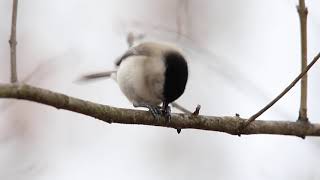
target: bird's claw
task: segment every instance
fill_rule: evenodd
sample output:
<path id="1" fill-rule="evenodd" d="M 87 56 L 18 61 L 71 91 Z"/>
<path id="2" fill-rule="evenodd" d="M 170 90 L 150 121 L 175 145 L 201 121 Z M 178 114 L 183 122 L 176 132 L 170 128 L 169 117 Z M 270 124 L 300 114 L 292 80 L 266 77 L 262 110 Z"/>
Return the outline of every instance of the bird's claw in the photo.
<path id="1" fill-rule="evenodd" d="M 167 108 L 163 109 L 159 108 L 161 107 L 155 106 L 151 106 L 150 105 L 149 110 L 155 119 L 158 120 L 162 117 L 164 117 L 166 122 L 166 123 L 170 123 L 171 121 L 171 109 L 168 105 Z"/>
<path id="2" fill-rule="evenodd" d="M 167 123 L 170 123 L 171 121 L 171 110 L 170 106 L 165 107 L 167 108 L 162 109 L 162 113 Z"/>
<path id="3" fill-rule="evenodd" d="M 169 106 L 163 107 L 162 108 L 158 106 L 152 105 L 145 103 L 133 103 L 133 106 L 136 107 L 144 107 L 149 109 L 149 111 L 156 120 L 159 121 L 161 117 L 164 117 L 166 121 L 166 123 L 170 123 L 171 119 L 171 108 Z"/>
<path id="4" fill-rule="evenodd" d="M 150 106 L 148 107 L 149 111 L 152 115 L 157 121 L 161 118 L 162 114 L 161 108 L 157 106 Z"/>

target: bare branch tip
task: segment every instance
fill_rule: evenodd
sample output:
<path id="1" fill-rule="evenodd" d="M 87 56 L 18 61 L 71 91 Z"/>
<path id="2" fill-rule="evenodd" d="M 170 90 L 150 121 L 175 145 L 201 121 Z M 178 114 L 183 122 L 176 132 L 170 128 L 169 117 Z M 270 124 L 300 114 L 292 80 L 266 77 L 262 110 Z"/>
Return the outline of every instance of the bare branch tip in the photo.
<path id="1" fill-rule="evenodd" d="M 192 113 L 192 116 L 198 116 L 201 108 L 201 105 L 198 104 L 195 111 Z"/>

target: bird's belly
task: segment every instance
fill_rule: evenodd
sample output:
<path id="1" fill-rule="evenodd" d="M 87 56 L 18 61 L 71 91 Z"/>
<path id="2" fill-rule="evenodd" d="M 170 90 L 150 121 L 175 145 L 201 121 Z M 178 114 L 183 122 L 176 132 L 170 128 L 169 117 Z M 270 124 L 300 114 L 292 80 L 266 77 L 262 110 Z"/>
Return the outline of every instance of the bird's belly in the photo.
<path id="1" fill-rule="evenodd" d="M 146 77 L 142 68 L 144 59 L 143 58 L 139 59 L 136 58 L 131 60 L 130 57 L 123 62 L 121 64 L 117 72 L 117 81 L 119 86 L 121 90 L 128 99 L 132 102 L 142 103 L 146 103 L 154 105 L 159 105 L 162 101 L 160 97 L 155 95 L 151 89 L 147 85 Z"/>

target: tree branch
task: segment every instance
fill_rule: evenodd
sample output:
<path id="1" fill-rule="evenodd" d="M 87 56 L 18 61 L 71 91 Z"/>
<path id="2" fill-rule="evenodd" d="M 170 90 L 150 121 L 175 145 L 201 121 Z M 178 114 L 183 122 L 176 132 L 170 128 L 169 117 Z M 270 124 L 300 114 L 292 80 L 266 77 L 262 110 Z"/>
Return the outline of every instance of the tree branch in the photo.
<path id="1" fill-rule="evenodd" d="M 271 107 L 279 100 L 288 92 L 292 89 L 292 88 L 310 69 L 318 60 L 320 57 L 320 51 L 314 58 L 310 64 L 294 79 L 292 83 L 283 90 L 279 95 L 263 108 L 255 114 L 251 116 L 248 120 L 239 130 L 240 132 L 244 129 L 257 118 L 267 110 Z"/>
<path id="2" fill-rule="evenodd" d="M 197 116 L 182 114 L 172 114 L 172 118 L 169 124 L 166 124 L 165 119 L 155 120 L 151 114 L 145 111 L 117 108 L 105 105 L 103 105 L 87 101 L 72 97 L 62 94 L 24 84 L 0 84 L 0 98 L 8 98 L 28 100 L 55 107 L 58 109 L 62 109 L 86 115 L 110 123 L 133 124 L 149 125 L 167 127 L 177 129 L 179 128 L 184 129 L 198 129 L 223 132 L 234 135 L 238 134 L 238 129 L 240 125 L 247 121 L 237 116 L 232 117 L 230 116 L 221 117 L 209 116 L 203 116 L 199 115 Z M 256 120 L 249 125 L 241 134 L 267 134 L 290 135 L 301 137 L 306 136 L 320 136 L 320 124 L 313 124 L 297 122 L 283 121 L 268 121 Z"/>
<path id="3" fill-rule="evenodd" d="M 303 0 L 299 0 L 299 6 L 297 6 L 297 10 L 299 15 L 300 22 L 301 46 L 301 71 L 302 71 L 306 68 L 307 64 L 307 20 L 308 10 L 305 5 L 305 1 Z M 303 122 L 308 122 L 307 111 L 307 88 L 308 82 L 307 73 L 302 77 L 301 82 L 301 90 L 300 105 L 299 116 L 298 120 L 305 121 Z"/>
<path id="4" fill-rule="evenodd" d="M 10 51 L 11 73 L 11 82 L 14 83 L 18 81 L 17 75 L 16 50 L 17 41 L 16 40 L 16 30 L 17 14 L 18 0 L 13 0 L 12 20 L 11 30 L 11 34 L 9 42 L 10 46 Z"/>

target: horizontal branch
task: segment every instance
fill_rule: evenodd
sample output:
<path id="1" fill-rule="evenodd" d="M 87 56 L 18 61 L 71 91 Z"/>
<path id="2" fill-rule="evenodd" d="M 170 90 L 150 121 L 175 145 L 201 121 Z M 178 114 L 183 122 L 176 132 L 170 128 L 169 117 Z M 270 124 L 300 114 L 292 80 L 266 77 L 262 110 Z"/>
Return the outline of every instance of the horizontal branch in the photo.
<path id="1" fill-rule="evenodd" d="M 133 124 L 149 125 L 167 127 L 177 129 L 197 129 L 215 131 L 224 132 L 229 134 L 238 135 L 238 128 L 247 121 L 237 116 L 232 117 L 230 116 L 219 117 L 213 116 L 208 116 L 180 114 L 173 114 L 170 123 L 166 123 L 164 119 L 156 121 L 151 114 L 145 111 L 119 108 L 112 107 L 107 105 L 103 105 L 83 100 L 48 90 L 35 87 L 25 84 L 0 84 L 0 98 L 5 98 L 22 99 L 40 103 L 55 107 L 61 109 L 67 110 L 83 114 L 110 123 Z M 301 137 L 308 136 L 320 136 L 320 124 L 314 124 L 292 121 L 268 121 L 256 120 L 249 125 L 246 129 L 242 131 L 242 134 L 267 134 L 290 135 Z"/>

